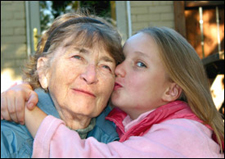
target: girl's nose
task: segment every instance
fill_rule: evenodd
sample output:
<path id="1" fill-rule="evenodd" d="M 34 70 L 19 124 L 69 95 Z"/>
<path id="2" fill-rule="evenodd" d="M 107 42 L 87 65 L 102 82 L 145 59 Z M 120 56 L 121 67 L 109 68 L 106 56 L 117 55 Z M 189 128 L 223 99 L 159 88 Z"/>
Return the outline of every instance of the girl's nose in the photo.
<path id="1" fill-rule="evenodd" d="M 87 84 L 93 84 L 98 82 L 98 79 L 96 70 L 96 66 L 94 65 L 88 65 L 85 70 L 81 75 L 81 77 L 85 82 L 86 80 Z"/>
<path id="2" fill-rule="evenodd" d="M 116 70 L 115 68 L 115 73 L 116 77 L 121 76 L 119 77 L 124 77 L 126 75 L 125 66 L 124 62 L 120 63 L 122 64 L 117 65 Z"/>

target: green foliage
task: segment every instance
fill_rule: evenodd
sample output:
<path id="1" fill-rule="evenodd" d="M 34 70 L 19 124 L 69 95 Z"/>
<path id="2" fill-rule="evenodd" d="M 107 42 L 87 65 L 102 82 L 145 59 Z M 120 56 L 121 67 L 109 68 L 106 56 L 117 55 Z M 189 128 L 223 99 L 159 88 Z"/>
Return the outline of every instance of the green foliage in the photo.
<path id="1" fill-rule="evenodd" d="M 80 6 L 86 8 L 88 8 L 89 9 L 91 14 L 94 14 L 101 17 L 110 17 L 110 1 L 80 1 Z"/>
<path id="2" fill-rule="evenodd" d="M 40 3 L 40 8 L 41 26 L 41 30 L 43 31 L 47 29 L 54 19 L 60 15 L 61 15 L 68 12 L 72 12 L 78 9 L 79 7 L 88 9 L 90 13 L 98 16 L 106 18 L 110 18 L 111 16 L 111 14 L 110 9 L 111 9 L 110 5 L 110 1 L 39 1 Z"/>

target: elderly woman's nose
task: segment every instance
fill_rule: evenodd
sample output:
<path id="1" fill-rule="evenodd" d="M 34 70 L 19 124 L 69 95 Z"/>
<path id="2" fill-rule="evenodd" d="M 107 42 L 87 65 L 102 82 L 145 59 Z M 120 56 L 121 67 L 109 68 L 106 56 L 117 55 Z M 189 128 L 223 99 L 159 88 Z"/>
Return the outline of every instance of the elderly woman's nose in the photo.
<path id="1" fill-rule="evenodd" d="M 88 65 L 85 70 L 81 75 L 81 78 L 87 82 L 89 84 L 97 83 L 98 81 L 97 73 L 97 69 L 95 65 Z"/>

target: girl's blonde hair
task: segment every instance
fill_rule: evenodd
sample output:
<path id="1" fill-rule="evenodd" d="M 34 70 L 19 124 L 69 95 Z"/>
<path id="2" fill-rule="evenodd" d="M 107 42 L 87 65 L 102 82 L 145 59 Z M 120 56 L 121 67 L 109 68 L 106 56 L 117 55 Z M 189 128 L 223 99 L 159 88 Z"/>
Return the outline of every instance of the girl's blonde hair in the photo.
<path id="1" fill-rule="evenodd" d="M 163 27 L 153 27 L 151 28 L 147 28 L 140 31 L 139 32 L 145 33 L 151 36 L 155 41 L 160 51 L 160 57 L 171 80 L 178 84 L 182 89 L 183 91 L 180 99 L 187 102 L 191 109 L 204 123 L 209 125 L 213 130 L 216 136 L 217 140 L 221 147 L 222 152 L 222 141 L 224 141 L 224 125 L 223 120 L 221 114 L 217 110 L 214 104 L 210 91 L 210 87 L 204 67 L 202 62 L 198 55 L 194 49 L 187 41 L 187 40 L 174 30 L 169 28 Z"/>
<path id="2" fill-rule="evenodd" d="M 31 85 L 33 89 L 41 87 L 37 71 L 37 61 L 39 57 L 52 55 L 48 57 L 54 57 L 54 50 L 66 39 L 72 39 L 70 44 L 77 44 L 88 47 L 91 47 L 96 44 L 100 44 L 103 48 L 105 50 L 110 54 L 117 64 L 121 63 L 125 59 L 122 50 L 122 40 L 120 35 L 116 29 L 110 24 L 105 20 L 99 17 L 93 15 L 89 15 L 88 10 L 82 10 L 75 13 L 70 13 L 64 14 L 56 18 L 49 29 L 43 34 L 39 43 L 38 42 L 37 50 L 34 55 L 31 55 L 28 61 L 23 70 L 23 80 L 27 82 Z M 58 27 L 74 19 L 78 19 L 81 18 L 80 23 L 72 24 L 65 27 Z M 92 19 L 97 20 L 102 23 L 94 23 L 82 20 L 82 18 L 88 18 Z M 50 47 L 44 52 L 44 48 L 49 37 L 52 36 L 50 43 Z M 45 67 L 46 70 L 50 66 L 49 63 Z"/>

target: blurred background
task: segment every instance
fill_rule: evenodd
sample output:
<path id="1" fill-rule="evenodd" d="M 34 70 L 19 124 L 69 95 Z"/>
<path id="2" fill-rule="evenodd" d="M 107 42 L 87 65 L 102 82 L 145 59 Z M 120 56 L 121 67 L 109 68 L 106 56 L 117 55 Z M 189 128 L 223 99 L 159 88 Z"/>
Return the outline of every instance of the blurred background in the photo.
<path id="1" fill-rule="evenodd" d="M 208 77 L 211 86 L 210 87 L 215 104 L 218 110 L 224 115 L 224 106 L 224 1 L 1 1 L 1 92 L 10 87 L 13 83 L 22 81 L 22 68 L 28 56 L 34 53 L 41 34 L 48 28 L 56 17 L 67 12 L 71 12 L 84 7 L 89 8 L 91 13 L 105 18 L 115 26 L 117 27 L 123 39 L 123 43 L 133 34 L 140 29 L 151 26 L 166 26 L 174 29 L 184 36 L 195 49 L 204 64 Z"/>

